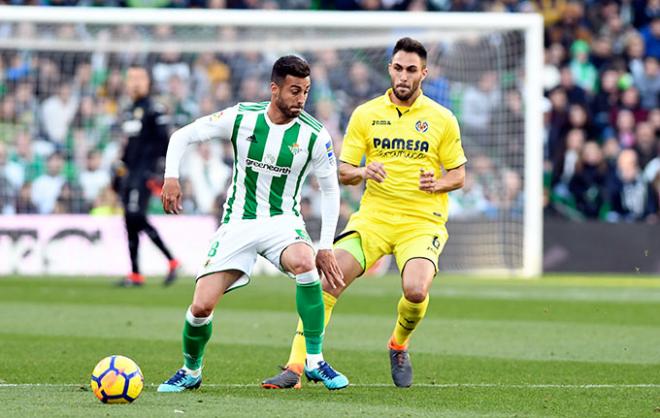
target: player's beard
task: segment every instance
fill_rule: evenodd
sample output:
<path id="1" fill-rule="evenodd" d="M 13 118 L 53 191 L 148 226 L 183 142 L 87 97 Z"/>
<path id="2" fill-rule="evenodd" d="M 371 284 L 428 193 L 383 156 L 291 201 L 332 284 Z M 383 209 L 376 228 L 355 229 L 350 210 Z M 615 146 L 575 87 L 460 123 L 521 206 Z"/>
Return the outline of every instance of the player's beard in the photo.
<path id="1" fill-rule="evenodd" d="M 295 118 L 299 116 L 302 110 L 302 109 L 295 111 L 290 108 L 280 97 L 277 97 L 275 101 L 275 105 L 282 114 L 286 117 L 290 119 L 291 119 Z"/>
<path id="2" fill-rule="evenodd" d="M 399 91 L 395 85 L 392 85 L 392 90 L 394 94 L 400 101 L 404 101 L 404 102 L 410 99 L 417 91 L 419 89 L 420 81 L 415 81 L 411 83 L 411 85 L 410 89 L 405 92 L 403 92 Z"/>

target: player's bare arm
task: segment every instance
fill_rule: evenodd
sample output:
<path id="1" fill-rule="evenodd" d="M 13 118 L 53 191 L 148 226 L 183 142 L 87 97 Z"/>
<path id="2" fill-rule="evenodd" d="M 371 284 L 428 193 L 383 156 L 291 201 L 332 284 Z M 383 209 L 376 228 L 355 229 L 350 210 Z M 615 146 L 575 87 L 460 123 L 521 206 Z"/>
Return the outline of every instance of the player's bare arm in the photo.
<path id="1" fill-rule="evenodd" d="M 169 214 L 178 214 L 182 211 L 181 196 L 182 196 L 179 182 L 177 178 L 165 178 L 164 183 L 162 190 L 161 199 L 163 206 L 164 211 Z"/>
<path id="2" fill-rule="evenodd" d="M 339 166 L 339 182 L 345 185 L 355 185 L 366 179 L 370 179 L 380 183 L 384 181 L 387 175 L 383 163 L 377 162 L 372 162 L 364 167 L 357 167 L 347 163 L 342 162 Z"/>
<path id="3" fill-rule="evenodd" d="M 432 193 L 445 193 L 462 188 L 465 180 L 465 165 L 462 165 L 456 168 L 448 170 L 445 175 L 440 178 L 436 178 L 435 174 L 432 170 L 428 171 L 420 168 L 420 181 L 419 186 L 420 190 Z"/>

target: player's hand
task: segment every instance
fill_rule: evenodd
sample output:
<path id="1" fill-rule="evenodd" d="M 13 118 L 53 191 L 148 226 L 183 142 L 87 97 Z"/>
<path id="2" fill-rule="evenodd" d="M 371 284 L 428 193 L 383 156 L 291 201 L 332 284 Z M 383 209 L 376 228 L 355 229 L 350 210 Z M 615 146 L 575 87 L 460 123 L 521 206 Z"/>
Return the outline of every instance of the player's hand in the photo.
<path id="1" fill-rule="evenodd" d="M 381 183 L 385 180 L 387 174 L 384 168 L 384 164 L 380 162 L 370 162 L 365 168 L 365 173 L 364 175 L 365 179 L 369 179 Z"/>
<path id="2" fill-rule="evenodd" d="M 433 170 L 427 171 L 423 169 L 420 169 L 420 175 L 419 190 L 425 191 L 429 193 L 433 193 L 437 191 L 437 179 L 435 179 Z"/>
<path id="3" fill-rule="evenodd" d="M 345 283 L 343 280 L 343 274 L 340 269 L 336 259 L 332 250 L 328 249 L 324 250 L 319 250 L 316 257 L 316 265 L 319 270 L 325 277 L 332 288 L 345 287 Z"/>
<path id="4" fill-rule="evenodd" d="M 163 206 L 164 211 L 169 214 L 178 214 L 182 211 L 181 196 L 181 188 L 178 179 L 174 178 L 165 178 L 164 184 L 162 190 L 161 198 Z"/>

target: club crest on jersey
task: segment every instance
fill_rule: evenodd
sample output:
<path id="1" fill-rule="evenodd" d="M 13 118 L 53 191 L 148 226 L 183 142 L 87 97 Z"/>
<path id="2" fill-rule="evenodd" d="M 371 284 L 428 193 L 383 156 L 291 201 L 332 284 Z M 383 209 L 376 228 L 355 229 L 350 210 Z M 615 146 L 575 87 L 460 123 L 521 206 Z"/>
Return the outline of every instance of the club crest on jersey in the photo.
<path id="1" fill-rule="evenodd" d="M 133 112 L 133 117 L 136 119 L 142 119 L 143 115 L 144 115 L 144 111 L 142 107 L 136 107 Z"/>
<path id="2" fill-rule="evenodd" d="M 419 132 L 421 133 L 425 133 L 428 130 L 429 126 L 428 122 L 424 121 L 417 121 L 415 125 L 415 129 Z"/>
<path id="3" fill-rule="evenodd" d="M 293 143 L 295 144 L 291 145 L 288 147 L 291 152 L 294 156 L 298 154 L 301 150 L 301 149 L 298 143 Z"/>
<path id="4" fill-rule="evenodd" d="M 223 111 L 219 111 L 210 115 L 209 118 L 210 122 L 215 122 L 219 120 L 223 114 Z"/>

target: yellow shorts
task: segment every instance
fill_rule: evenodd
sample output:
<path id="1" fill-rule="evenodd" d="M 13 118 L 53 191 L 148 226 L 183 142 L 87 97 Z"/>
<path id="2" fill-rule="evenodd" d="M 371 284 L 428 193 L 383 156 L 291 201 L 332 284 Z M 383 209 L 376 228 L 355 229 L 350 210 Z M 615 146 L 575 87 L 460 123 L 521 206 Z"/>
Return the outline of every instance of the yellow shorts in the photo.
<path id="1" fill-rule="evenodd" d="M 365 262 L 365 272 L 384 255 L 393 254 L 400 272 L 402 272 L 407 262 L 414 258 L 425 258 L 433 263 L 437 274 L 438 268 L 438 260 L 448 238 L 448 234 L 444 224 L 436 224 L 404 216 L 387 216 L 385 222 L 380 218 L 365 215 L 358 212 L 353 214 L 344 230 L 336 239 L 336 243 L 352 237 L 356 234 L 360 236 Z"/>

